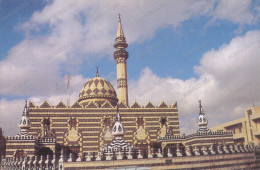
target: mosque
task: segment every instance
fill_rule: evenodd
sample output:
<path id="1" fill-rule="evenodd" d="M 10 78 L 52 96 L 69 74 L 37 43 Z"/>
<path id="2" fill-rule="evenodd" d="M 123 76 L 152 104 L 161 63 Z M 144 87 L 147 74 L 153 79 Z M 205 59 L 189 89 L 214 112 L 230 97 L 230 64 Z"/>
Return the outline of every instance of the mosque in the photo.
<path id="1" fill-rule="evenodd" d="M 88 152 L 98 152 L 103 147 L 111 143 L 113 139 L 112 130 L 113 122 L 115 122 L 115 115 L 117 108 L 120 110 L 121 120 L 125 128 L 125 132 L 124 137 L 127 142 L 136 147 L 144 149 L 151 148 L 157 148 L 161 146 L 157 141 L 157 137 L 163 137 L 167 133 L 174 135 L 180 135 L 179 124 L 178 111 L 176 102 L 171 105 L 162 102 L 157 107 L 150 102 L 143 107 L 136 102 L 129 106 L 128 99 L 127 68 L 128 53 L 126 49 L 128 45 L 125 38 L 120 18 L 119 18 L 117 34 L 114 45 L 115 50 L 114 54 L 114 58 L 116 62 L 117 72 L 117 93 L 110 82 L 99 76 L 98 70 L 96 76 L 85 83 L 80 91 L 78 100 L 70 106 L 66 106 L 62 101 L 54 107 L 45 100 L 40 106 L 36 106 L 33 102 L 29 101 L 29 106 L 25 105 L 23 115 L 19 125 L 21 132 L 14 137 L 7 137 L 6 153 L 6 157 L 10 157 L 24 155 L 32 156 L 34 155 L 59 154 L 62 148 L 67 156 L 71 153 L 76 155 L 80 154 L 84 154 Z"/>
<path id="2" fill-rule="evenodd" d="M 12 137 L 8 136 L 2 137 L 0 132 L 0 145 L 1 149 L 0 156 L 4 156 L 2 163 L 2 167 L 22 167 L 24 168 L 42 166 L 56 168 L 59 164 L 59 169 L 63 170 L 65 166 L 70 167 L 89 167 L 90 170 L 101 166 L 99 162 L 95 166 L 94 162 L 88 165 L 86 161 L 94 161 L 124 159 L 144 159 L 142 165 L 138 160 L 129 162 L 113 163 L 100 168 L 101 169 L 113 166 L 122 166 L 131 164 L 152 166 L 156 167 L 161 166 L 175 166 L 173 159 L 168 159 L 175 156 L 179 157 L 183 156 L 188 157 L 203 155 L 209 161 L 205 163 L 205 167 L 212 168 L 217 168 L 225 159 L 228 167 L 236 164 L 235 161 L 241 161 L 241 167 L 247 167 L 248 161 L 241 158 L 246 156 L 239 152 L 244 151 L 248 159 L 252 160 L 251 167 L 260 167 L 255 161 L 255 155 L 248 152 L 253 152 L 253 147 L 245 146 L 240 142 L 238 147 L 232 131 L 226 131 L 222 130 L 213 131 L 207 128 L 208 121 L 202 107 L 201 101 L 199 101 L 198 130 L 196 133 L 185 136 L 180 134 L 177 101 L 170 105 L 162 101 L 158 106 L 154 105 L 150 102 L 143 106 L 135 102 L 130 106 L 128 102 L 127 61 L 129 55 L 126 49 L 128 45 L 123 30 L 120 17 L 119 15 L 118 27 L 114 46 L 115 50 L 114 54 L 114 58 L 116 62 L 117 76 L 117 92 L 111 84 L 111 83 L 100 76 L 97 69 L 96 77 L 89 80 L 85 83 L 80 91 L 78 100 L 70 106 L 66 105 L 61 101 L 56 105 L 51 105 L 47 100 L 38 106 L 31 101 L 26 102 L 19 125 L 21 130 L 17 135 Z M 199 161 L 196 156 L 192 162 L 190 158 L 180 159 L 183 163 L 183 168 L 187 168 Z M 208 157 L 216 154 L 227 154 L 223 158 L 218 156 L 211 158 Z M 84 161 L 81 165 L 72 163 L 77 159 L 78 162 Z M 150 159 L 157 159 L 161 163 L 154 163 Z M 68 158 L 66 165 L 64 158 Z M 29 162 L 26 158 L 30 158 Z M 224 164 L 220 166 L 225 167 Z"/>

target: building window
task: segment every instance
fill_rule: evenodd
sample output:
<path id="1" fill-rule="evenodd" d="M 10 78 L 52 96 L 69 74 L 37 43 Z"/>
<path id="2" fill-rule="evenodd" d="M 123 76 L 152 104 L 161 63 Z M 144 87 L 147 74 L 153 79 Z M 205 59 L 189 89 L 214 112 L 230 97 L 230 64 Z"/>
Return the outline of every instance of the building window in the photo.
<path id="1" fill-rule="evenodd" d="M 137 119 L 137 123 L 138 127 L 145 125 L 144 124 L 144 122 L 143 117 L 138 117 Z"/>
<path id="2" fill-rule="evenodd" d="M 252 129 L 250 129 L 251 139 L 253 141 L 254 141 Z"/>
<path id="3" fill-rule="evenodd" d="M 247 111 L 248 117 L 249 125 L 251 128 L 251 121 L 250 117 L 252 114 L 252 110 L 251 109 Z"/>
<path id="4" fill-rule="evenodd" d="M 110 126 L 111 124 L 110 118 L 108 117 L 107 116 L 104 120 L 104 125 L 106 126 Z"/>
<path id="5" fill-rule="evenodd" d="M 162 126 L 166 125 L 167 121 L 166 117 L 162 117 L 160 121 L 160 122 Z"/>
<path id="6" fill-rule="evenodd" d="M 71 118 L 69 122 L 70 126 L 72 127 L 76 127 L 77 123 L 77 122 L 76 118 Z"/>
<path id="7" fill-rule="evenodd" d="M 43 125 L 45 129 L 50 129 L 50 122 L 49 117 L 48 119 L 44 119 L 43 121 Z"/>

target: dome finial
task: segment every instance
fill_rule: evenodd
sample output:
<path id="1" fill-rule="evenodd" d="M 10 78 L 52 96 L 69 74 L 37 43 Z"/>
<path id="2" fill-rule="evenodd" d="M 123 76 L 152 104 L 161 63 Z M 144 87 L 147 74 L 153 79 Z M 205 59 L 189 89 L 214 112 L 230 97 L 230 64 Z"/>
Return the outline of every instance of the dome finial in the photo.
<path id="1" fill-rule="evenodd" d="M 96 75 L 96 77 L 100 77 L 99 76 L 98 66 L 95 68 L 97 68 Z"/>

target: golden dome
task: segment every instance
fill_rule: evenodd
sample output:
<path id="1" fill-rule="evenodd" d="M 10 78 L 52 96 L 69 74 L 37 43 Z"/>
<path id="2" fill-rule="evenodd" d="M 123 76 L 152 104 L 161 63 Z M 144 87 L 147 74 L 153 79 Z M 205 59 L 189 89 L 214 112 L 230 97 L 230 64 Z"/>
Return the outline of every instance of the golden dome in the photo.
<path id="1" fill-rule="evenodd" d="M 85 83 L 80 92 L 78 102 L 83 105 L 85 106 L 87 104 L 92 101 L 97 103 L 98 104 L 103 104 L 106 100 L 114 106 L 116 105 L 118 101 L 116 92 L 115 91 L 112 85 L 106 80 L 104 78 L 98 77 L 98 73 L 97 76 L 97 77 L 91 79 Z"/>

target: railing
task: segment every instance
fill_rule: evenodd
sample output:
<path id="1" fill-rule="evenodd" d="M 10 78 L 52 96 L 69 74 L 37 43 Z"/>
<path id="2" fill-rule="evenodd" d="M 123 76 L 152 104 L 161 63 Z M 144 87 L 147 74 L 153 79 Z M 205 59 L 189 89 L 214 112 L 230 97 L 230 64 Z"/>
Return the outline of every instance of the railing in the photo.
<path id="1" fill-rule="evenodd" d="M 6 139 L 9 140 L 35 140 L 36 139 L 35 136 L 31 135 L 27 135 L 29 136 L 17 136 L 11 137 L 7 136 Z"/>
<path id="2" fill-rule="evenodd" d="M 160 136 L 159 141 L 168 140 L 173 140 L 180 141 L 190 139 L 197 137 L 205 136 L 209 137 L 213 137 L 221 135 L 221 136 L 225 135 L 230 136 L 234 134 L 230 131 L 225 132 L 223 131 L 217 131 L 215 132 L 198 132 L 190 135 L 184 136 L 186 135 L 166 135 L 165 137 L 161 137 Z"/>
<path id="3" fill-rule="evenodd" d="M 63 164 L 66 162 L 75 162 L 106 161 L 113 161 L 125 159 L 131 160 L 132 159 L 141 159 L 145 158 L 152 159 L 167 157 L 184 157 L 204 155 L 230 154 L 241 153 L 260 152 L 260 147 L 251 145 L 219 145 L 215 147 L 213 145 L 209 146 L 196 147 L 186 146 L 184 152 L 181 151 L 178 144 L 176 150 L 166 149 L 163 154 L 159 148 L 157 152 L 151 153 L 150 148 L 141 154 L 141 151 L 137 149 L 137 150 L 125 152 L 126 151 L 121 151 L 110 153 L 111 152 L 101 154 L 100 152 L 96 153 L 92 153 L 88 152 L 87 156 L 83 156 L 79 155 L 75 158 L 71 153 L 67 160 L 62 151 L 60 158 L 56 159 L 55 154 L 51 160 L 49 155 L 46 157 L 41 156 L 40 159 L 38 156 L 17 158 L 3 158 L 0 166 L 3 169 L 17 170 L 15 169 L 24 170 L 53 170 L 57 169 L 62 170 L 64 169 Z"/>

